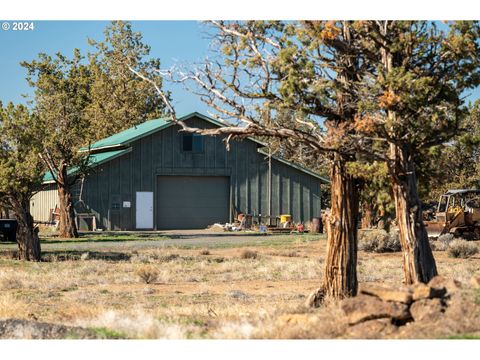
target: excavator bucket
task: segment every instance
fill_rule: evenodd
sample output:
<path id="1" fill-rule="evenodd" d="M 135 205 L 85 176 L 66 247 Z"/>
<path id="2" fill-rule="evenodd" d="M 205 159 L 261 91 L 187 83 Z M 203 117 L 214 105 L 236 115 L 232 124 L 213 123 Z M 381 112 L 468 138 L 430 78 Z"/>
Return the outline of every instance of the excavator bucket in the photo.
<path id="1" fill-rule="evenodd" d="M 429 221 L 424 221 L 428 235 L 428 237 L 437 237 L 444 233 L 445 227 L 445 222 Z"/>

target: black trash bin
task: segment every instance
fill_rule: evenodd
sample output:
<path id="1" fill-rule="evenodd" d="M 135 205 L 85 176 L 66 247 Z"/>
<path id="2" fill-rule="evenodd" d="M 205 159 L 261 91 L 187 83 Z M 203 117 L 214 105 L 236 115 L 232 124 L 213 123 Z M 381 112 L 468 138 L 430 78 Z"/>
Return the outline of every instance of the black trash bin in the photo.
<path id="1" fill-rule="evenodd" d="M 0 240 L 14 242 L 16 242 L 16 235 L 18 224 L 17 220 L 13 219 L 0 219 L 0 236 L 1 234 Z"/>

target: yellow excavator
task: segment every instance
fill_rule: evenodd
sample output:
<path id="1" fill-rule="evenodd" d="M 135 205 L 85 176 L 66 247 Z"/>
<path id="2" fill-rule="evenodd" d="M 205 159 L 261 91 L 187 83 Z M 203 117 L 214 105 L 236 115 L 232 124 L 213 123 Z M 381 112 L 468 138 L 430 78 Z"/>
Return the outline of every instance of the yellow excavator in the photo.
<path id="1" fill-rule="evenodd" d="M 469 240 L 480 239 L 480 189 L 453 189 L 440 196 L 435 215 L 435 219 L 431 221 L 425 221 L 425 223 L 429 237 L 437 237 L 441 235 L 450 233 L 457 237 L 461 237 Z"/>

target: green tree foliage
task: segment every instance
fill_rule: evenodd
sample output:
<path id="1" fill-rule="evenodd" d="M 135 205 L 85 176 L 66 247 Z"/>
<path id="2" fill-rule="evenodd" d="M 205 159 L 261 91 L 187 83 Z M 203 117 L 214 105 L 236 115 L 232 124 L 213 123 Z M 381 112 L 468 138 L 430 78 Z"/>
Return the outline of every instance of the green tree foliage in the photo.
<path id="1" fill-rule="evenodd" d="M 474 22 L 453 22 L 439 28 L 435 22 L 419 21 L 289 22 L 215 22 L 220 33 L 217 37 L 223 51 L 223 63 L 207 63 L 202 73 L 190 76 L 200 85 L 202 98 L 224 116 L 241 119 L 246 124 L 243 129 L 223 129 L 218 133 L 273 136 L 299 142 L 313 149 L 332 154 L 332 213 L 331 224 L 346 226 L 346 220 L 356 218 L 355 206 L 357 191 L 350 192 L 359 185 L 358 179 L 345 169 L 358 160 L 365 161 L 384 161 L 388 171 L 404 255 L 405 282 L 426 282 L 437 273 L 435 264 L 422 220 L 422 206 L 419 196 L 416 165 L 429 164 L 425 157 L 437 146 L 449 141 L 457 132 L 459 123 L 465 112 L 461 96 L 464 90 L 477 85 L 479 63 L 478 24 Z M 279 123 L 275 114 L 282 110 L 294 111 L 291 123 Z M 327 132 L 322 133 L 312 122 L 322 120 Z M 254 115 L 268 110 L 270 115 L 256 120 Z M 327 265 L 326 277 L 331 279 L 329 269 Z M 249 100 L 253 106 L 249 108 L 244 105 Z M 349 192 L 349 196 L 341 196 L 343 190 Z"/>
<path id="2" fill-rule="evenodd" d="M 25 106 L 21 105 L 14 106 L 11 102 L 4 108 L 0 101 L 0 206 L 11 210 L 18 222 L 17 239 L 20 259 L 35 261 L 41 261 L 40 242 L 33 223 L 33 219 L 30 213 L 29 206 L 30 199 L 39 188 L 45 167 L 37 153 L 42 150 L 39 140 L 42 129 L 38 127 L 38 123 Z"/>
<path id="3" fill-rule="evenodd" d="M 429 166 L 432 170 L 427 182 L 431 185 L 424 197 L 428 200 L 438 200 L 438 196 L 450 189 L 462 189 L 480 188 L 480 100 L 477 100 L 473 105 L 469 107 L 468 115 L 460 121 L 460 133 L 450 141 L 435 148 L 435 152 L 431 155 Z"/>
<path id="4" fill-rule="evenodd" d="M 386 163 L 381 161 L 373 161 L 358 160 L 358 161 L 349 163 L 348 170 L 351 174 L 361 182 L 361 191 L 360 198 L 362 218 L 361 227 L 366 228 L 379 227 L 388 229 L 395 215 L 395 209 L 393 199 L 391 192 L 390 179 Z"/>
<path id="5" fill-rule="evenodd" d="M 425 21 L 366 21 L 358 24 L 357 29 L 364 40 L 364 51 L 374 70 L 371 76 L 363 82 L 366 86 L 364 91 L 365 107 L 358 124 L 366 135 L 383 139 L 388 145 L 388 156 L 378 155 L 386 160 L 391 180 L 401 241 L 404 252 L 404 270 L 406 284 L 418 281 L 426 282 L 437 273 L 435 263 L 428 242 L 427 234 L 422 219 L 422 208 L 419 196 L 415 163 L 415 158 L 421 152 L 448 141 L 458 132 L 459 123 L 465 113 L 462 98 L 463 91 L 479 84 L 479 23 L 464 21 L 449 23 L 446 30 L 439 29 L 436 23 Z"/>
<path id="6" fill-rule="evenodd" d="M 149 54 L 150 48 L 142 42 L 142 34 L 133 32 L 130 23 L 114 22 L 105 29 L 105 40 L 102 42 L 88 41 L 97 51 L 89 55 L 88 61 L 76 48 L 71 59 L 58 52 L 54 57 L 42 53 L 38 55 L 38 59 L 30 62 L 22 62 L 22 66 L 27 69 L 27 82 L 35 89 L 34 108 L 46 136 L 42 137 L 42 149 L 41 156 L 57 184 L 60 204 L 60 237 L 78 237 L 75 221 L 75 216 L 71 190 L 76 181 L 89 172 L 89 151 L 79 151 L 81 147 L 86 147 L 94 141 L 158 116 L 162 112 L 163 104 L 157 95 L 151 95 L 146 89 L 146 83 L 140 80 L 131 72 L 130 68 L 149 75 L 161 86 L 161 77 L 157 71 L 160 64 L 158 59 L 144 60 Z"/>
<path id="7" fill-rule="evenodd" d="M 163 113 L 164 103 L 156 93 L 148 91 L 149 85 L 137 77 L 130 69 L 131 68 L 155 80 L 158 86 L 162 87 L 162 79 L 159 73 L 160 63 L 159 58 L 148 58 L 151 48 L 143 42 L 141 33 L 133 31 L 130 23 L 121 21 L 114 21 L 104 31 L 105 39 L 100 42 L 89 39 L 89 44 L 95 48 L 95 52 L 89 54 L 89 70 L 91 71 L 92 81 L 90 92 L 90 103 L 87 109 L 87 114 L 91 121 L 92 139 L 100 139 L 148 120 L 160 117 Z"/>
<path id="8" fill-rule="evenodd" d="M 60 215 L 60 237 L 79 237 L 74 220 L 74 212 L 70 189 L 77 179 L 88 167 L 88 153 L 78 151 L 81 146 L 86 144 L 90 136 L 90 122 L 85 110 L 90 104 L 91 75 L 88 66 L 82 63 L 83 58 L 79 50 L 75 49 L 71 60 L 58 52 L 54 58 L 46 54 L 39 54 L 38 59 L 31 62 L 22 62 L 21 65 L 27 69 L 27 81 L 35 90 L 35 112 L 45 135 L 41 137 L 42 147 L 40 154 L 58 187 Z M 77 169 L 77 175 L 69 176 L 70 169 Z"/>

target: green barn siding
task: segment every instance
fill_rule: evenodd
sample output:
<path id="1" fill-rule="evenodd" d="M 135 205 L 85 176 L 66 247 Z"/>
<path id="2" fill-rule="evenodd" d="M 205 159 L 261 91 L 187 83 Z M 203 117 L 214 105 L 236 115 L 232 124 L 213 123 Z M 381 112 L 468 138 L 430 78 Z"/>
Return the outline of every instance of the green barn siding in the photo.
<path id="1" fill-rule="evenodd" d="M 281 183 L 280 200 L 281 206 L 280 213 L 285 214 L 286 214 L 290 213 L 289 204 L 289 178 L 287 177 L 282 177 Z"/>
<path id="2" fill-rule="evenodd" d="M 280 169 L 280 167 L 275 166 L 273 162 L 272 163 L 272 215 L 278 214 L 278 216 L 281 212 L 281 206 L 280 202 L 281 196 L 280 183 L 281 185 L 281 177 L 279 173 Z"/>
<path id="3" fill-rule="evenodd" d="M 131 162 L 129 156 L 125 156 L 125 158 L 119 158 L 120 168 L 120 179 L 121 209 L 120 224 L 123 229 L 130 229 L 134 226 L 131 221 L 132 216 L 131 211 L 132 208 L 123 208 L 123 202 L 125 201 L 132 202 L 131 189 L 132 191 L 131 182 Z"/>
<path id="4" fill-rule="evenodd" d="M 159 133 L 152 134 L 152 165 L 154 169 L 161 167 L 162 167 L 162 132 L 157 132 Z"/>
<path id="5" fill-rule="evenodd" d="M 152 191 L 153 186 L 152 177 L 153 172 L 152 163 L 152 147 L 151 136 L 147 136 L 139 141 L 139 144 L 136 145 L 141 147 L 141 152 L 140 170 L 141 174 L 141 189 L 146 189 L 143 191 Z"/>
<path id="6" fill-rule="evenodd" d="M 268 199 L 268 164 L 264 160 L 262 155 L 259 160 L 260 161 L 259 168 L 260 172 L 259 177 L 259 192 L 258 196 L 260 200 L 260 207 L 259 211 L 263 216 L 268 215 L 269 208 Z"/>
<path id="7" fill-rule="evenodd" d="M 103 216 L 102 217 L 101 222 L 104 228 L 110 229 L 110 220 L 111 216 L 110 211 L 110 190 L 111 192 L 110 183 L 110 169 L 111 167 L 109 163 L 108 165 L 106 165 L 104 170 L 100 172 L 99 180 L 100 184 L 99 190 L 97 189 L 100 200 L 101 198 L 101 203 L 100 208 L 101 206 Z"/>
<path id="8" fill-rule="evenodd" d="M 135 222 L 136 210 L 136 191 L 152 191 L 156 200 L 157 177 L 161 175 L 214 176 L 229 176 L 231 203 L 237 212 L 251 213 L 267 215 L 270 207 L 268 200 L 269 190 L 269 175 L 268 156 L 258 152 L 258 144 L 249 140 L 231 140 L 230 151 L 226 151 L 222 137 L 205 137 L 203 153 L 183 153 L 182 148 L 182 133 L 178 133 L 179 126 L 171 126 L 136 140 L 130 144 L 132 151 L 98 166 L 92 174 L 87 177 L 84 184 L 84 198 L 89 211 L 98 214 L 98 224 L 105 229 L 135 230 Z M 280 161 L 271 159 L 271 183 L 272 187 L 271 212 L 274 217 L 287 212 L 292 215 L 295 221 L 307 221 L 320 214 L 320 180 Z M 213 127 L 213 125 L 199 118 L 191 118 L 191 125 L 198 127 Z M 121 209 L 112 210 L 112 203 L 120 201 Z M 131 208 L 123 208 L 123 201 L 131 201 Z M 157 206 L 154 201 L 154 219 L 156 219 Z"/>

